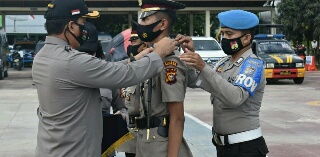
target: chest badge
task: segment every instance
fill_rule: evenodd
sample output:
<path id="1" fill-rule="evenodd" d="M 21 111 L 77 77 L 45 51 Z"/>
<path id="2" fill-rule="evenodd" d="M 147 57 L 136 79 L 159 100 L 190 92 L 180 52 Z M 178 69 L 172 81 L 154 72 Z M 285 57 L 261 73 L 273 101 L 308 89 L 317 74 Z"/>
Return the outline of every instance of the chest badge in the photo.
<path id="1" fill-rule="evenodd" d="M 165 81 L 166 83 L 171 85 L 175 83 L 176 83 L 177 79 L 176 77 L 177 75 L 177 69 L 175 68 L 167 68 L 166 71 L 166 77 Z"/>

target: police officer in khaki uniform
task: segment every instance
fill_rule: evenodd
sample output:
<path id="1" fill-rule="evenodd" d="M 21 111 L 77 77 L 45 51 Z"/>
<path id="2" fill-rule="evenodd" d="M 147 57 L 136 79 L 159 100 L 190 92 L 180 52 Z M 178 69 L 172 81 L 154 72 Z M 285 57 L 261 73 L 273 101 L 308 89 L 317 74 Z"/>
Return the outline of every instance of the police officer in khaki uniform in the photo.
<path id="1" fill-rule="evenodd" d="M 184 112 L 183 105 L 188 79 L 187 81 L 188 70 L 187 66 L 178 58 L 178 51 L 174 51 L 172 54 L 163 59 L 163 63 L 165 67 L 162 72 L 151 78 L 153 81 L 147 80 L 144 86 L 144 92 L 142 100 L 145 116 L 136 120 L 138 131 L 136 150 L 136 157 L 186 157 L 191 157 L 192 154 L 186 142 L 183 137 L 184 121 Z M 138 24 L 137 31 L 139 38 L 145 42 L 156 43 L 164 37 L 169 37 L 176 18 L 176 10 L 185 8 L 185 5 L 174 1 L 162 0 L 144 0 L 139 2 L 142 12 L 140 16 L 141 22 Z"/>
<path id="2" fill-rule="evenodd" d="M 185 42 L 187 46 L 186 52 L 179 57 L 187 64 L 193 66 L 200 71 L 197 81 L 195 81 L 194 86 L 197 86 L 211 93 L 211 100 L 214 108 L 213 119 L 213 129 L 212 127 L 213 136 L 212 140 L 217 149 L 217 157 L 265 157 L 268 152 L 268 149 L 262 134 L 259 121 L 259 115 L 264 89 L 266 82 L 265 78 L 263 61 L 254 54 L 251 49 L 251 45 L 254 34 L 254 27 L 258 25 L 259 21 L 258 17 L 254 14 L 243 10 L 232 10 L 218 14 L 218 18 L 220 22 L 222 38 L 221 44 L 224 51 L 228 56 L 217 62 L 213 69 L 205 63 L 197 53 L 193 53 L 188 49 L 193 49 L 190 43 L 190 38 L 186 38 Z"/>
<path id="3" fill-rule="evenodd" d="M 101 155 L 102 123 L 99 88 L 108 88 L 113 89 L 131 86 L 139 83 L 151 77 L 163 69 L 163 65 L 162 58 L 169 54 L 176 49 L 176 43 L 172 39 L 166 38 L 157 43 L 154 49 L 147 49 L 142 53 L 134 57 L 139 61 L 128 64 L 129 60 L 118 63 L 111 63 L 100 60 L 83 52 L 79 52 L 73 48 L 79 47 L 87 39 L 85 26 L 86 22 L 84 17 L 98 16 L 98 12 L 89 13 L 87 8 L 83 0 L 54 0 L 48 5 L 48 9 L 44 16 L 46 20 L 45 26 L 48 33 L 44 46 L 35 57 L 32 69 L 32 77 L 37 90 L 39 102 L 39 107 L 37 113 L 39 119 L 37 141 L 36 156 L 41 157 L 63 157 L 68 156 L 91 157 L 98 157 Z M 145 57 L 141 58 L 144 54 L 148 54 Z"/>
<path id="4" fill-rule="evenodd" d="M 127 109 L 129 116 L 129 125 L 128 123 L 129 130 L 134 137 L 134 138 L 126 142 L 120 146 L 117 150 L 117 151 L 121 152 L 125 152 L 126 157 L 135 157 L 137 136 L 137 130 L 135 122 L 135 119 L 143 116 L 143 110 L 142 106 L 140 102 L 141 100 L 142 88 L 141 83 L 137 85 L 133 86 L 122 89 L 122 93 L 121 94 L 125 101 L 125 105 Z M 131 42 L 129 46 L 128 44 L 127 51 L 127 53 L 129 57 L 131 57 L 135 56 L 142 51 L 148 47 L 147 43 L 143 42 L 138 36 L 136 28 L 137 27 L 136 23 L 132 23 L 131 36 L 129 40 Z"/>

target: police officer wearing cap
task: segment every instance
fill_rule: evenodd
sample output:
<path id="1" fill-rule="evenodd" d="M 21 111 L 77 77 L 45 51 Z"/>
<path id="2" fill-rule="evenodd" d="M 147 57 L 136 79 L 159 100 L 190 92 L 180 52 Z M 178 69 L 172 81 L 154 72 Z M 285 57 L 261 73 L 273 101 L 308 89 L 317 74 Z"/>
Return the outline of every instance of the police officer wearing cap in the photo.
<path id="1" fill-rule="evenodd" d="M 143 107 L 140 102 L 141 100 L 142 88 L 141 83 L 137 85 L 125 88 L 122 89 L 121 96 L 125 101 L 125 105 L 128 111 L 129 116 L 129 120 L 128 125 L 129 130 L 134 137 L 133 139 L 129 140 L 120 146 L 117 150 L 117 151 L 121 152 L 125 152 L 126 157 L 135 157 L 136 149 L 137 136 L 136 119 L 143 116 Z M 131 36 L 129 40 L 130 41 L 130 45 L 128 45 L 127 50 L 128 57 L 132 58 L 142 51 L 148 47 L 147 43 L 143 42 L 138 36 L 137 31 L 137 27 L 136 23 L 132 23 Z"/>
<path id="2" fill-rule="evenodd" d="M 136 148 L 136 157 L 161 157 L 165 156 L 170 157 L 191 157 L 192 154 L 183 136 L 184 124 L 184 110 L 183 105 L 188 80 L 187 79 L 188 71 L 186 66 L 178 57 L 178 51 L 176 50 L 170 55 L 163 59 L 163 63 L 165 67 L 159 74 L 146 81 L 144 85 L 144 90 L 142 99 L 142 103 L 144 111 L 144 117 L 136 119 L 138 134 Z M 137 27 L 137 32 L 140 39 L 145 42 L 150 42 L 151 44 L 155 44 L 162 39 L 170 36 L 172 28 L 176 19 L 176 10 L 185 8 L 185 5 L 171 0 L 144 0 L 139 2 L 141 9 L 140 21 Z M 152 45 L 156 48 L 157 48 L 157 45 Z"/>
<path id="3" fill-rule="evenodd" d="M 34 60 L 32 70 L 32 77 L 37 90 L 39 102 L 39 106 L 37 113 L 39 119 L 37 141 L 36 156 L 41 157 L 63 157 L 67 156 L 92 157 L 97 157 L 101 155 L 101 148 L 100 148 L 102 137 L 102 119 L 100 102 L 99 88 L 109 88 L 114 89 L 134 85 L 153 76 L 163 68 L 162 58 L 169 54 L 175 49 L 177 43 L 170 39 L 165 39 L 160 41 L 155 49 L 147 49 L 144 54 L 135 57 L 138 61 L 130 63 L 126 60 L 120 63 L 111 63 L 100 60 L 83 52 L 80 52 L 72 48 L 77 48 L 87 40 L 87 31 L 85 28 L 86 22 L 84 17 L 96 17 L 99 12 L 89 12 L 83 0 L 54 0 L 48 5 L 48 9 L 44 16 L 46 20 L 45 26 L 48 34 L 46 38 L 44 47 L 39 51 Z M 146 57 L 141 57 L 147 53 Z"/>
<path id="4" fill-rule="evenodd" d="M 262 99 L 266 82 L 265 77 L 263 61 L 254 54 L 251 49 L 251 45 L 254 33 L 254 28 L 258 25 L 259 21 L 258 17 L 254 14 L 243 10 L 232 10 L 219 13 L 218 18 L 220 22 L 222 38 L 221 45 L 224 51 L 228 56 L 217 62 L 213 69 L 205 63 L 197 53 L 193 53 L 188 49 L 193 49 L 190 43 L 190 38 L 185 38 L 187 48 L 184 53 L 179 57 L 187 64 L 193 66 L 200 71 L 198 78 L 192 86 L 199 87 L 211 93 L 211 101 L 213 105 L 213 129 L 212 127 L 213 137 L 212 141 L 216 148 L 218 157 L 265 157 L 268 152 L 267 146 L 261 132 L 259 116 Z"/>
<path id="5" fill-rule="evenodd" d="M 103 115 L 109 115 L 112 106 L 113 114 L 121 114 L 124 119 L 128 118 L 128 113 L 126 107 L 125 109 L 124 101 L 125 100 L 120 97 L 120 90 L 118 89 L 114 89 L 100 88 L 101 102 L 102 111 Z M 105 58 L 103 52 L 101 44 L 99 40 L 98 39 L 98 32 L 94 26 L 90 23 L 86 23 L 85 25 L 87 32 L 88 40 L 85 41 L 84 44 L 77 48 L 76 49 L 81 52 L 85 52 L 100 59 L 104 59 Z M 115 135 L 111 134 L 105 134 L 104 133 L 103 138 L 109 138 Z M 115 152 L 113 152 L 107 157 L 110 157 L 115 156 Z M 104 128 L 113 129 L 114 126 L 106 126 L 108 127 L 104 127 Z"/>

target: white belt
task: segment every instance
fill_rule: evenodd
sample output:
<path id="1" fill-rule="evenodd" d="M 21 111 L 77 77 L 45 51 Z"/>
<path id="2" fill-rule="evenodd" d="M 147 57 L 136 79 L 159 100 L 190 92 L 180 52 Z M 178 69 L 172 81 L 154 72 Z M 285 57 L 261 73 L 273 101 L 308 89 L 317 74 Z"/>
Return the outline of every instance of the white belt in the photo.
<path id="1" fill-rule="evenodd" d="M 228 136 L 228 142 L 229 144 L 233 144 L 248 141 L 253 140 L 258 138 L 262 136 L 262 132 L 260 126 L 259 128 L 251 130 L 238 133 L 229 135 L 225 135 Z M 220 136 L 216 134 L 214 136 L 215 142 L 219 145 L 225 145 L 224 140 L 224 136 Z M 220 138 L 220 141 L 217 141 L 217 138 Z"/>

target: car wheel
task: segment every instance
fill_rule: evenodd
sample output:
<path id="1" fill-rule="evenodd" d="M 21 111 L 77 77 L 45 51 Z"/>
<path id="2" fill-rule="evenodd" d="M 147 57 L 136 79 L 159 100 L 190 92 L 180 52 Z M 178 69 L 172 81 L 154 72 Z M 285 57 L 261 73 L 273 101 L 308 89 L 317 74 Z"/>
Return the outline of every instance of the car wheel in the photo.
<path id="1" fill-rule="evenodd" d="M 4 73 L 4 77 L 8 77 L 8 71 L 7 69 Z"/>
<path id="2" fill-rule="evenodd" d="M 4 73 L 2 69 L 0 71 L 0 80 L 3 80 L 4 76 Z"/>
<path id="3" fill-rule="evenodd" d="M 300 78 L 294 78 L 293 80 L 295 84 L 302 84 L 304 80 L 304 77 Z"/>

